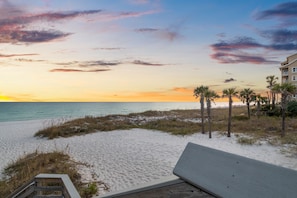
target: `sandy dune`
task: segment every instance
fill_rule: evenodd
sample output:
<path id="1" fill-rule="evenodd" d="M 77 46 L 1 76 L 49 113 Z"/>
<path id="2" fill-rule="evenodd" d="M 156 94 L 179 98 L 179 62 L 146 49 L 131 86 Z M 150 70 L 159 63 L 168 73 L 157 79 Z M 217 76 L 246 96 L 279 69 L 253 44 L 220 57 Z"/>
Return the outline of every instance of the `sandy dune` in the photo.
<path id="1" fill-rule="evenodd" d="M 172 174 L 172 170 L 187 143 L 191 142 L 244 156 L 297 170 L 297 159 L 289 156 L 285 151 L 286 147 L 273 147 L 264 142 L 260 145 L 247 146 L 237 144 L 235 136 L 228 138 L 217 133 L 213 133 L 213 138 L 209 139 L 207 135 L 197 134 L 189 136 L 173 136 L 162 132 L 139 129 L 120 131 L 93 133 L 88 135 L 66 138 L 61 138 L 53 140 L 37 139 L 33 137 L 34 133 L 39 129 L 44 127 L 44 121 L 22 121 L 18 122 L 0 122 L 0 167 L 1 171 L 8 164 L 24 154 L 32 152 L 37 149 L 40 151 L 49 151 L 57 149 L 62 150 L 66 150 L 69 155 L 78 161 L 90 164 L 91 168 L 84 168 L 80 171 L 85 175 L 87 181 L 92 173 L 98 175 L 98 180 L 103 181 L 109 185 L 112 191 L 122 189 L 163 177 Z"/>

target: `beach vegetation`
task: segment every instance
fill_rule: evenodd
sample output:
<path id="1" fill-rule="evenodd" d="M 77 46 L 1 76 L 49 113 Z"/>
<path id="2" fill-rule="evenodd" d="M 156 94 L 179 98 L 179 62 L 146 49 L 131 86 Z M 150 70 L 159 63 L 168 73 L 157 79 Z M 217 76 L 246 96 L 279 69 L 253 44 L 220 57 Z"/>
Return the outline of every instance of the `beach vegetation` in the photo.
<path id="1" fill-rule="evenodd" d="M 157 120 L 149 122 L 147 122 L 140 126 L 139 128 L 162 131 L 170 133 L 174 135 L 190 135 L 198 132 L 200 128 L 200 125 L 196 123 L 192 122 L 188 122 L 180 120 L 172 119 L 160 119 L 162 120 Z"/>
<path id="2" fill-rule="evenodd" d="M 266 105 L 267 107 L 268 102 L 268 98 L 263 96 L 260 95 L 262 94 L 257 94 L 253 95 L 253 97 L 252 101 L 254 101 L 256 106 L 256 111 L 255 115 L 258 117 L 262 114 L 261 112 Z"/>
<path id="3" fill-rule="evenodd" d="M 231 128 L 232 112 L 232 105 L 233 101 L 232 97 L 238 97 L 238 90 L 237 92 L 236 88 L 227 88 L 229 89 L 225 89 L 224 88 L 222 97 L 228 97 L 229 99 L 229 103 L 228 120 L 228 131 L 227 136 L 230 137 L 231 137 Z"/>
<path id="4" fill-rule="evenodd" d="M 273 88 L 273 89 L 276 93 L 280 93 L 281 95 L 281 114 L 282 120 L 281 135 L 284 136 L 285 136 L 285 121 L 286 115 L 287 105 L 291 96 L 295 94 L 297 91 L 297 87 L 291 83 L 285 83 L 281 84 L 275 84 Z"/>
<path id="5" fill-rule="evenodd" d="M 77 162 L 73 161 L 65 152 L 59 151 L 55 151 L 47 153 L 40 152 L 36 150 L 36 151 L 32 153 L 26 154 L 15 161 L 11 163 L 6 167 L 4 169 L 2 173 L 3 177 L 0 181 L 0 193 L 1 197 L 6 197 L 19 187 L 25 183 L 29 181 L 37 175 L 41 173 L 58 174 L 67 174 L 80 194 L 83 198 L 90 197 L 90 195 L 94 195 L 98 192 L 95 189 L 94 182 L 88 183 L 82 182 L 82 178 L 78 170 L 78 165 L 85 166 L 87 165 Z M 98 182 L 97 181 L 98 185 L 102 185 L 106 186 L 102 182 Z"/>
<path id="6" fill-rule="evenodd" d="M 240 91 L 240 98 L 243 103 L 246 103 L 247 109 L 248 118 L 250 119 L 250 103 L 255 99 L 255 95 L 256 95 L 254 91 L 253 90 L 249 88 L 246 88 Z"/>
<path id="7" fill-rule="evenodd" d="M 110 115 L 108 116 L 103 117 L 99 117 L 85 116 L 87 117 L 72 120 L 56 125 L 45 126 L 43 129 L 38 131 L 35 135 L 35 137 L 45 137 L 49 139 L 53 139 L 59 137 L 68 137 L 76 135 L 82 135 L 90 133 L 92 133 L 99 130 L 104 131 L 108 131 L 129 129 L 134 128 L 134 126 L 130 121 L 130 120 L 122 116 L 118 115 Z"/>
<path id="8" fill-rule="evenodd" d="M 292 117 L 296 117 L 297 115 L 297 101 L 293 100 L 288 102 L 287 107 L 288 115 Z"/>
<path id="9" fill-rule="evenodd" d="M 270 75 L 266 77 L 266 82 L 268 83 L 267 88 L 270 90 L 268 94 L 268 106 L 272 109 L 274 109 L 276 104 L 276 95 L 277 93 L 274 88 L 277 83 L 278 77 L 277 77 L 274 75 Z"/>
<path id="10" fill-rule="evenodd" d="M 244 137 L 240 137 L 237 139 L 237 143 L 244 145 L 252 145 L 256 143 L 257 141 L 257 139 L 255 138 Z"/>
<path id="11" fill-rule="evenodd" d="M 70 131 L 67 134 L 62 132 L 56 133 L 54 137 L 47 128 L 40 130 L 38 136 L 48 138 L 68 137 L 78 135 L 82 135 L 95 132 L 138 128 L 158 130 L 174 134 L 191 134 L 201 132 L 201 126 L 200 117 L 197 113 L 196 108 L 191 110 L 154 111 L 139 113 L 134 113 L 126 115 L 110 115 L 108 116 L 88 118 L 83 122 L 84 118 L 76 119 L 65 122 L 63 126 L 60 125 L 56 127 L 55 131 Z M 272 116 L 265 116 L 257 117 L 252 108 L 250 120 L 245 116 L 246 112 L 246 108 L 243 106 L 234 106 L 232 109 L 232 129 L 237 133 L 256 135 L 258 137 L 276 136 L 280 135 L 281 130 L 280 126 L 280 117 Z M 212 131 L 219 131 L 226 132 L 226 125 L 228 124 L 229 108 L 213 108 L 211 113 L 212 121 Z M 287 122 L 288 124 L 287 131 L 295 135 L 297 126 L 296 118 L 292 117 L 288 117 Z M 84 132 L 76 133 L 76 129 L 85 127 Z"/>
<path id="12" fill-rule="evenodd" d="M 50 138 L 67 137 L 103 131 L 124 130 L 128 130 L 133 128 L 137 128 L 161 131 L 176 135 L 190 135 L 196 133 L 201 132 L 201 118 L 196 109 L 192 109 L 188 110 L 155 111 L 148 111 L 140 113 L 133 113 L 126 115 L 111 115 L 99 117 L 88 117 L 71 120 L 57 126 L 53 131 L 58 132 L 52 135 L 52 131 L 47 128 L 41 130 L 35 135 L 39 137 Z M 264 140 L 274 144 L 276 141 L 279 144 L 297 144 L 297 117 L 287 117 L 286 121 L 287 125 L 286 129 L 287 133 L 286 137 L 281 138 L 281 125 L 280 123 L 281 117 L 277 116 L 265 116 L 265 105 L 261 107 L 262 116 L 258 116 L 256 106 L 251 106 L 251 116 L 249 120 L 246 114 L 246 106 L 233 106 L 231 118 L 232 120 L 232 131 L 233 131 L 240 136 L 253 138 L 256 140 Z M 226 128 L 228 124 L 229 112 L 229 108 L 211 108 L 211 131 L 216 131 L 228 135 Z M 245 142 L 255 142 L 243 139 L 238 141 Z"/>
<path id="13" fill-rule="evenodd" d="M 94 183 L 89 183 L 83 190 L 83 194 L 85 198 L 89 198 L 94 197 L 92 196 L 98 193 L 98 189 L 97 184 L 93 182 Z"/>
<path id="14" fill-rule="evenodd" d="M 209 138 L 212 138 L 212 127 L 211 129 L 212 123 L 211 107 L 211 103 L 215 101 L 214 100 L 220 97 L 215 91 L 211 90 L 207 90 L 205 93 L 205 97 L 207 105 L 207 116 L 208 124 Z"/>
<path id="15" fill-rule="evenodd" d="M 201 86 L 198 87 L 194 89 L 194 95 L 195 97 L 200 99 L 200 106 L 201 120 L 202 134 L 206 133 L 205 132 L 204 119 L 204 113 L 205 95 L 209 88 L 206 86 L 201 85 Z"/>

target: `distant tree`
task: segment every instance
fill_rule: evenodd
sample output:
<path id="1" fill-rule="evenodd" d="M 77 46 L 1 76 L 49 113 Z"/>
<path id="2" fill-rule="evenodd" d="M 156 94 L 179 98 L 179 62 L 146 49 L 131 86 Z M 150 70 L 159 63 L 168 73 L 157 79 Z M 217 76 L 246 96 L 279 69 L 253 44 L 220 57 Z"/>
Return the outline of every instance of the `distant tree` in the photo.
<path id="1" fill-rule="evenodd" d="M 207 90 L 205 93 L 205 95 L 207 106 L 207 110 L 208 126 L 209 134 L 209 138 L 212 138 L 211 129 L 211 117 L 212 119 L 211 112 L 211 102 L 215 102 L 213 101 L 217 98 L 219 98 L 219 96 L 215 91 L 211 90 Z"/>
<path id="2" fill-rule="evenodd" d="M 268 102 L 267 99 L 268 101 L 267 97 L 263 97 L 259 94 L 257 94 L 253 96 L 253 101 L 255 102 L 257 109 L 256 107 L 257 111 L 256 113 L 257 117 L 258 117 L 260 113 L 261 109 L 261 104 L 266 104 Z"/>
<path id="3" fill-rule="evenodd" d="M 206 92 L 209 88 L 206 86 L 201 85 L 200 87 L 195 88 L 194 92 L 194 96 L 197 98 L 200 98 L 200 107 L 201 117 L 202 133 L 203 134 L 205 133 L 204 118 L 204 106 L 205 94 Z"/>
<path id="4" fill-rule="evenodd" d="M 240 91 L 240 97 L 242 102 L 245 103 L 246 103 L 247 107 L 248 117 L 250 120 L 250 102 L 251 102 L 255 99 L 254 95 L 255 97 L 255 93 L 252 89 L 248 88 L 246 88 Z"/>
<path id="5" fill-rule="evenodd" d="M 228 132 L 227 136 L 230 137 L 231 137 L 231 127 L 232 111 L 232 104 L 233 102 L 232 97 L 234 96 L 238 97 L 238 90 L 237 92 L 236 88 L 227 88 L 229 89 L 225 89 L 224 88 L 222 97 L 228 97 L 229 99 L 229 108 L 228 123 Z"/>
<path id="6" fill-rule="evenodd" d="M 274 89 L 273 88 L 277 83 L 278 77 L 277 77 L 273 75 L 270 75 L 266 77 L 266 81 L 268 84 L 267 88 L 271 91 L 270 92 L 268 99 L 269 99 L 269 104 L 270 106 L 270 102 L 271 100 L 272 108 L 273 110 L 275 107 L 276 97 L 276 93 Z"/>
<path id="7" fill-rule="evenodd" d="M 281 136 L 284 137 L 285 135 L 285 123 L 286 111 L 286 107 L 290 97 L 291 96 L 297 93 L 297 87 L 294 85 L 290 83 L 284 83 L 282 84 L 275 84 L 273 88 L 276 92 L 281 94 L 281 103 L 282 125 Z"/>

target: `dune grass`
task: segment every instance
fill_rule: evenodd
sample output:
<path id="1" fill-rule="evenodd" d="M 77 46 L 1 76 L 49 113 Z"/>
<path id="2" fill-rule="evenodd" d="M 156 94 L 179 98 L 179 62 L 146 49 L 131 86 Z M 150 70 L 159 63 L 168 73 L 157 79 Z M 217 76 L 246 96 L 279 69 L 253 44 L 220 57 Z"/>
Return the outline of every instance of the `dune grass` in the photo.
<path id="1" fill-rule="evenodd" d="M 75 162 L 66 154 L 60 151 L 56 151 L 48 153 L 42 153 L 37 151 L 33 153 L 27 154 L 7 166 L 2 173 L 3 177 L 0 181 L 0 193 L 1 197 L 6 197 L 16 189 L 33 178 L 37 175 L 41 173 L 58 174 L 68 174 L 71 180 L 83 198 L 87 198 L 97 193 L 97 187 L 94 191 L 94 183 L 83 183 L 81 180 L 81 176 L 78 171 L 77 166 L 78 164 L 82 165 L 81 163 Z"/>
<path id="2" fill-rule="evenodd" d="M 37 137 L 43 137 L 51 139 L 59 137 L 68 137 L 76 135 L 81 135 L 101 131 L 110 131 L 114 130 L 138 128 L 157 130 L 167 132 L 176 135 L 188 135 L 201 132 L 200 114 L 200 110 L 173 110 L 169 111 L 149 111 L 141 113 L 134 113 L 127 115 L 112 115 L 101 117 L 87 117 L 73 120 L 47 127 L 39 131 L 34 135 Z M 232 123 L 231 132 L 242 133 L 256 139 L 267 138 L 271 139 L 275 138 L 281 141 L 273 141 L 283 144 L 297 144 L 297 118 L 286 117 L 286 130 L 287 134 L 285 138 L 280 138 L 281 128 L 281 117 L 259 116 L 255 116 L 253 113 L 250 119 L 247 118 L 247 111 L 245 106 L 233 107 L 232 118 Z M 216 108 L 212 110 L 212 131 L 218 131 L 225 133 L 227 129 L 228 113 L 228 108 Z M 207 120 L 205 120 L 206 125 L 205 126 L 206 134 L 208 131 L 207 124 Z"/>

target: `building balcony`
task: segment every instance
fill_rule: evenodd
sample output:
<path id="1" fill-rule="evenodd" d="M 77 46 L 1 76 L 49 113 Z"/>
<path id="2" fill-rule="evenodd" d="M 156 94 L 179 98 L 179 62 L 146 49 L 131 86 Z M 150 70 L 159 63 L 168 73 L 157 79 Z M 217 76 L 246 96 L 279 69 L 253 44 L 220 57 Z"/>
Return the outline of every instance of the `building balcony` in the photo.
<path id="1" fill-rule="evenodd" d="M 282 76 L 288 76 L 289 75 L 288 71 L 283 71 L 282 74 Z"/>

